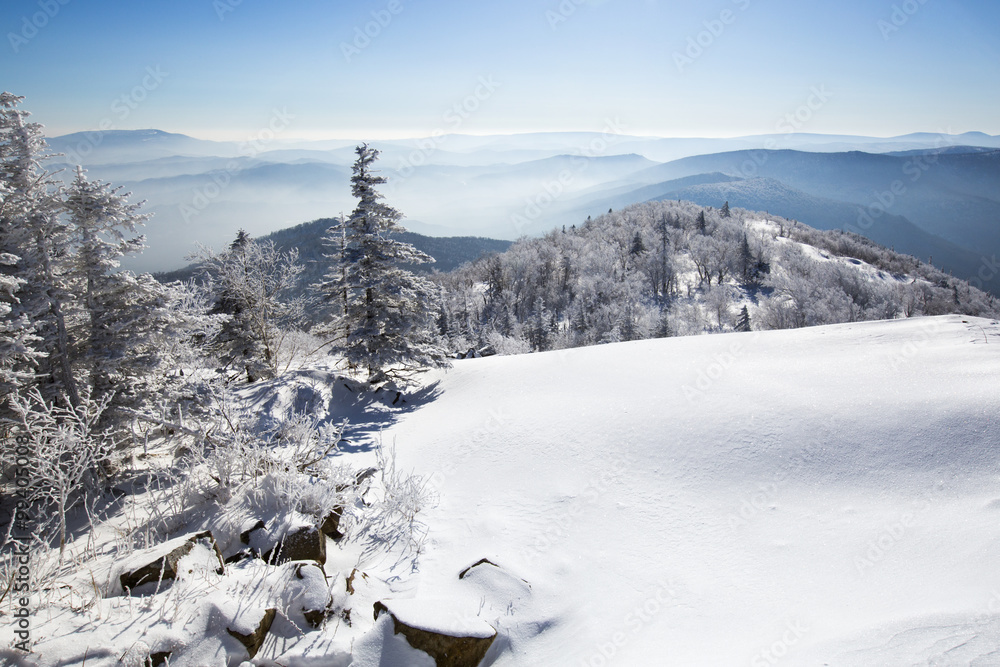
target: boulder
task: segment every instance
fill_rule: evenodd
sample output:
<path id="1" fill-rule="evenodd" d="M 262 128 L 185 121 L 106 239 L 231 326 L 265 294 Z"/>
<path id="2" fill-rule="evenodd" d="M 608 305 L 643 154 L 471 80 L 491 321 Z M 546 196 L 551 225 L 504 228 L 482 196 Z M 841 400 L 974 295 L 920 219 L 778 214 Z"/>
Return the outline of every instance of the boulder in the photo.
<path id="1" fill-rule="evenodd" d="M 318 610 L 303 610 L 303 615 L 308 624 L 313 628 L 316 629 L 320 628 L 328 615 L 328 610 L 324 609 Z"/>
<path id="2" fill-rule="evenodd" d="M 311 560 L 323 565 L 326 561 L 326 535 L 314 526 L 304 526 L 291 530 L 282 537 L 274 547 L 264 555 L 264 560 L 269 563 L 278 564 L 292 561 Z"/>
<path id="3" fill-rule="evenodd" d="M 224 562 L 228 565 L 238 563 L 258 557 L 260 555 L 249 548 L 245 548 L 226 558 Z"/>
<path id="4" fill-rule="evenodd" d="M 393 622 L 393 634 L 402 634 L 410 646 L 431 656 L 438 667 L 478 667 L 496 638 L 496 630 L 484 621 L 475 617 L 460 618 L 452 612 L 442 611 L 440 607 L 430 610 L 425 618 L 421 618 L 421 602 L 411 601 L 379 601 L 374 604 L 374 613 L 376 620 L 384 613 L 389 614 Z"/>
<path id="5" fill-rule="evenodd" d="M 338 542 L 346 536 L 340 529 L 340 525 L 345 508 L 342 504 L 334 507 L 323 519 L 320 523 L 320 531 Z M 367 468 L 356 473 L 353 483 L 348 483 L 337 485 L 336 490 L 338 494 L 342 494 L 350 490 L 361 490 L 362 485 L 373 477 L 378 471 L 376 468 Z"/>
<path id="6" fill-rule="evenodd" d="M 325 573 L 320 566 L 310 563 L 295 563 L 294 568 L 293 580 L 289 582 L 283 597 L 289 610 L 297 608 L 303 615 L 305 621 L 313 628 L 319 628 L 331 612 L 332 599 Z"/>
<path id="7" fill-rule="evenodd" d="M 483 558 L 466 568 L 459 573 L 459 579 L 464 579 L 467 574 L 475 568 L 483 565 L 487 565 L 499 568 L 499 566 L 495 563 L 486 558 Z"/>
<path id="8" fill-rule="evenodd" d="M 276 614 L 276 609 L 266 609 L 259 624 L 250 633 L 245 634 L 227 627 L 227 632 L 247 648 L 248 657 L 252 659 L 255 656 L 262 646 Z"/>
<path id="9" fill-rule="evenodd" d="M 331 511 L 323 521 L 320 527 L 320 531 L 326 535 L 337 541 L 341 540 L 345 535 L 339 529 L 340 521 L 344 510 L 343 506 L 336 506 Z"/>
<path id="10" fill-rule="evenodd" d="M 355 589 L 354 584 L 355 578 L 359 573 L 364 581 L 368 581 L 368 575 L 360 571 L 356 568 L 354 568 L 351 573 L 346 580 L 346 590 L 349 595 L 355 595 Z"/>
<path id="11" fill-rule="evenodd" d="M 249 546 L 251 535 L 254 531 L 265 528 L 265 523 L 261 520 L 251 520 L 246 521 L 244 529 L 240 532 L 240 542 Z"/>
<path id="12" fill-rule="evenodd" d="M 487 617 L 492 618 L 516 614 L 517 610 L 531 599 L 533 594 L 530 583 L 510 572 L 497 563 L 484 558 L 460 571 L 458 576 L 462 585 L 474 599 L 480 600 L 481 607 L 479 613 Z"/>
<path id="13" fill-rule="evenodd" d="M 172 580 L 177 578 L 179 561 L 190 552 L 199 541 L 207 540 L 210 547 L 218 558 L 218 573 L 222 574 L 224 570 L 224 559 L 222 553 L 210 531 L 206 531 L 175 539 L 149 551 L 160 554 L 151 560 L 136 568 L 128 570 L 120 574 L 119 581 L 123 591 L 134 589 L 144 584 L 164 580 Z M 134 556 L 133 561 L 138 557 Z"/>

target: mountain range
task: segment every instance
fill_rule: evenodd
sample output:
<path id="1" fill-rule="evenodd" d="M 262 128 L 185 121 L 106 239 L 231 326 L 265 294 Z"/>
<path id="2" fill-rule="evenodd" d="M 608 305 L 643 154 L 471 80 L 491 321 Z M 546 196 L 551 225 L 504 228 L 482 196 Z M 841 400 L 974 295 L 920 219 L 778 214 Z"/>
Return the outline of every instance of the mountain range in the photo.
<path id="1" fill-rule="evenodd" d="M 404 226 L 427 236 L 485 236 L 510 240 L 582 222 L 586 217 L 637 202 L 677 197 L 710 206 L 732 205 L 793 218 L 822 229 L 847 228 L 901 251 L 910 253 L 998 292 L 994 257 L 1000 249 L 1000 137 L 975 132 L 956 135 L 921 133 L 889 138 L 802 134 L 784 134 L 726 139 L 669 139 L 621 134 L 576 132 L 488 136 L 452 135 L 375 143 L 382 152 L 378 165 L 389 179 L 384 191 L 388 203 L 405 213 Z M 144 210 L 155 215 L 145 229 L 149 250 L 127 268 L 164 271 L 179 268 L 198 242 L 220 248 L 242 227 L 256 237 L 309 220 L 351 212 L 355 204 L 348 187 L 355 141 L 212 142 L 154 130 L 79 133 L 51 139 L 48 145 L 64 168 L 81 161 L 92 177 L 112 182 L 147 202 Z"/>

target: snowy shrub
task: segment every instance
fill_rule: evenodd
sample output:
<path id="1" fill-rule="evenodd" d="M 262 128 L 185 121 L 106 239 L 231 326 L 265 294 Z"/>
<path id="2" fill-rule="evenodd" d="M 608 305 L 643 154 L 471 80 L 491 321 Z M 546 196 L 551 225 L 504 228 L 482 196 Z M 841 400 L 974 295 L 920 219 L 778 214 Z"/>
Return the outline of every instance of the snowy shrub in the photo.
<path id="1" fill-rule="evenodd" d="M 92 401 L 88 395 L 82 396 L 80 405 L 75 408 L 61 408 L 49 404 L 37 389 L 31 389 L 26 397 L 12 396 L 9 402 L 20 420 L 24 435 L 30 440 L 31 454 L 28 465 L 31 500 L 56 511 L 52 518 L 57 524 L 61 557 L 65 549 L 67 537 L 67 513 L 79 504 L 87 505 L 87 500 L 99 492 L 113 460 L 114 444 L 106 434 L 95 429 L 112 396 L 107 394 L 100 402 Z"/>
<path id="2" fill-rule="evenodd" d="M 377 452 L 379 484 L 374 485 L 360 516 L 355 518 L 355 529 L 364 545 L 366 555 L 399 551 L 401 559 L 411 553 L 419 554 L 426 539 L 426 527 L 417 517 L 418 511 L 434 503 L 434 496 L 425 479 L 396 470 L 395 446 L 387 448 L 380 443 Z"/>
<path id="3" fill-rule="evenodd" d="M 303 267 L 299 264 L 297 251 L 279 252 L 272 241 L 257 242 L 241 230 L 225 253 L 217 254 L 204 247 L 198 255 L 214 296 L 213 313 L 227 316 L 217 333 L 207 342 L 228 366 L 236 368 L 238 376 L 245 372 L 248 381 L 277 374 L 280 369 L 279 351 L 287 334 L 302 322 L 305 304 L 304 296 L 293 294 Z"/>
<path id="4" fill-rule="evenodd" d="M 280 452 L 281 458 L 288 461 L 296 471 L 301 472 L 324 460 L 338 449 L 347 421 L 337 425 L 327 422 L 323 422 L 306 414 L 295 414 L 265 436 L 271 443 L 272 451 Z"/>
<path id="5" fill-rule="evenodd" d="M 532 348 L 530 343 L 521 338 L 505 336 L 496 331 L 490 331 L 486 336 L 485 342 L 499 355 L 506 355 L 523 354 L 531 352 Z"/>

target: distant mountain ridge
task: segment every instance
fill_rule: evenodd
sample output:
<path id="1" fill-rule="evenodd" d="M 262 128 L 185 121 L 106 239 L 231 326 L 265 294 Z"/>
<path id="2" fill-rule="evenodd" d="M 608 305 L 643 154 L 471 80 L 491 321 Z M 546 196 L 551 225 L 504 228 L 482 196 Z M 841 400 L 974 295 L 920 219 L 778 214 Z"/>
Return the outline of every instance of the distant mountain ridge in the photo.
<path id="1" fill-rule="evenodd" d="M 723 139 L 656 138 L 619 134 L 610 125 L 606 132 L 537 133 L 505 136 L 442 135 L 438 137 L 375 142 L 382 153 L 377 167 L 389 179 L 384 191 L 388 202 L 405 214 L 407 228 L 428 236 L 476 236 L 512 240 L 572 225 L 610 209 L 659 198 L 686 198 L 704 205 L 721 206 L 723 202 L 792 217 L 821 228 L 844 228 L 864 233 L 878 242 L 920 256 L 1000 294 L 993 258 L 1000 252 L 1000 137 L 974 132 L 957 135 L 919 133 L 887 138 L 807 134 L 781 134 Z M 302 220 L 312 220 L 353 210 L 349 180 L 353 141 L 294 142 L 277 139 L 249 152 L 237 142 L 211 142 L 156 130 L 79 133 L 50 140 L 52 151 L 84 149 L 89 176 L 123 186 L 155 216 L 145 229 L 149 251 L 125 267 L 137 270 L 176 270 L 199 242 L 221 249 L 240 227 L 259 237 Z M 77 151 L 63 158 L 65 179 Z"/>
<path id="2" fill-rule="evenodd" d="M 898 156 L 860 152 L 825 154 L 782 150 L 778 151 L 743 151 L 697 156 L 657 166 L 637 175 L 636 179 L 651 182 L 673 179 L 698 173 L 719 172 L 744 177 L 770 177 L 808 194 L 856 205 L 855 225 L 863 210 L 875 218 L 882 214 L 878 211 L 904 216 L 926 231 L 968 248 L 1000 247 L 1000 150 L 957 154 L 945 152 L 929 156 L 915 155 Z M 954 215 L 956 206 L 962 208 L 962 215 Z"/>
<path id="3" fill-rule="evenodd" d="M 444 272 L 450 271 L 465 263 L 473 261 L 485 255 L 504 252 L 513 244 L 509 241 L 477 237 L 431 237 L 407 231 L 394 235 L 397 240 L 411 244 L 435 259 L 435 263 L 408 267 L 412 270 L 425 273 L 437 271 Z M 273 232 L 257 240 L 264 241 L 273 241 L 279 250 L 286 251 L 293 249 L 298 250 L 300 263 L 305 267 L 301 282 L 305 286 L 319 281 L 330 265 L 324 256 L 328 251 L 322 239 L 336 220 L 332 218 L 323 218 Z M 182 269 L 154 274 L 162 283 L 177 280 L 187 280 L 197 275 L 199 269 L 197 264 L 190 264 Z"/>
<path id="4" fill-rule="evenodd" d="M 353 158 L 353 147 L 364 141 L 380 146 L 388 157 L 406 156 L 415 149 L 425 153 L 424 160 L 439 152 L 451 157 L 442 164 L 463 164 L 462 155 L 481 153 L 493 158 L 481 164 L 508 162 L 507 156 L 516 156 L 516 161 L 528 161 L 588 149 L 590 155 L 636 153 L 659 163 L 696 155 L 748 149 L 789 149 L 816 152 L 842 152 L 857 150 L 876 153 L 916 150 L 933 150 L 953 146 L 1000 148 L 1000 137 L 978 132 L 950 135 L 934 133 L 914 133 L 893 137 L 799 133 L 766 134 L 729 138 L 667 138 L 623 134 L 617 125 L 610 122 L 606 132 L 540 132 L 509 135 L 471 135 L 453 134 L 392 140 L 321 140 L 313 141 L 276 138 L 255 144 L 253 151 L 247 151 L 247 142 L 206 140 L 156 129 L 85 131 L 49 138 L 51 150 L 84 158 L 83 166 L 145 160 L 172 155 L 196 156 L 257 157 L 270 152 L 296 152 L 298 157 L 321 156 L 348 165 Z M 608 145 L 604 148 L 593 148 L 599 141 Z"/>
<path id="5" fill-rule="evenodd" d="M 957 275 L 974 275 L 981 257 L 977 254 L 925 231 L 902 216 L 887 214 L 880 216 L 862 230 L 856 225 L 857 207 L 848 203 L 812 195 L 790 187 L 777 179 L 762 177 L 745 179 L 716 172 L 680 178 L 629 191 L 608 199 L 602 199 L 578 209 L 577 216 L 597 215 L 610 208 L 619 209 L 636 202 L 667 200 L 685 200 L 704 206 L 720 207 L 724 202 L 750 210 L 763 211 L 791 219 L 806 221 L 811 226 L 821 230 L 846 229 L 860 233 L 879 244 L 922 259 L 934 258 L 934 264 Z"/>

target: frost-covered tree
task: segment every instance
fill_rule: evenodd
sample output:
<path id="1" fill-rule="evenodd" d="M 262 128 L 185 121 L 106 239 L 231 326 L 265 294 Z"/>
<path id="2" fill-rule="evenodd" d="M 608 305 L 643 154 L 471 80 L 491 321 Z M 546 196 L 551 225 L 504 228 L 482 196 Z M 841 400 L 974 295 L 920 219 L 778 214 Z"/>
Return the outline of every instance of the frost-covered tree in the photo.
<path id="1" fill-rule="evenodd" d="M 550 349 L 551 338 L 554 334 L 555 328 L 552 315 L 545 305 L 543 298 L 539 295 L 536 299 L 533 308 L 533 315 L 529 321 L 527 334 L 530 342 L 535 350 L 544 351 Z"/>
<path id="2" fill-rule="evenodd" d="M 394 239 L 393 234 L 403 231 L 400 212 L 384 203 L 376 187 L 388 181 L 372 169 L 380 152 L 364 144 L 356 148 L 357 158 L 353 166 L 352 193 L 360 202 L 343 225 L 343 252 L 330 269 L 324 296 L 329 300 L 345 299 L 334 349 L 342 354 L 351 367 L 364 371 L 371 383 L 394 379 L 404 379 L 420 367 L 443 363 L 444 357 L 435 344 L 433 331 L 438 290 L 430 281 L 405 270 L 404 266 L 432 262 L 432 258 L 411 245 Z"/>
<path id="3" fill-rule="evenodd" d="M 13 274 L 20 259 L 17 255 L 9 253 L 0 253 L 0 412 L 7 396 L 26 386 L 35 377 L 29 362 L 39 355 L 33 347 L 39 339 L 33 333 L 33 327 L 24 313 L 14 316 L 14 308 L 19 305 L 18 293 L 25 283 L 24 279 Z M 0 224 L 6 224 L 3 213 L 7 190 L 4 183 L 0 182 Z"/>
<path id="4" fill-rule="evenodd" d="M 99 181 L 88 181 L 83 169 L 78 167 L 76 177 L 66 194 L 65 207 L 69 215 L 74 253 L 66 274 L 76 298 L 68 307 L 82 311 L 82 317 L 76 318 L 77 329 L 69 331 L 75 343 L 75 353 L 93 399 L 99 401 L 112 392 L 116 395 L 115 406 L 135 398 L 136 383 L 154 366 L 155 358 L 149 340 L 152 332 L 162 324 L 157 314 L 163 298 L 160 284 L 147 275 L 136 276 L 126 271 L 118 271 L 121 257 L 142 252 L 143 239 L 136 230 L 149 216 L 139 213 L 141 205 L 127 203 L 128 194 Z"/>
<path id="5" fill-rule="evenodd" d="M 17 287 L 7 304 L 10 308 L 4 315 L 4 326 L 17 339 L 27 341 L 23 323 L 29 322 L 38 336 L 31 362 L 37 365 L 35 373 L 39 386 L 49 401 L 63 396 L 74 406 L 79 404 L 80 396 L 72 366 L 72 343 L 69 332 L 73 318 L 66 308 L 74 297 L 66 278 L 67 260 L 71 255 L 71 225 L 62 217 L 62 190 L 42 164 L 48 159 L 40 125 L 26 121 L 29 114 L 18 107 L 24 98 L 5 92 L 0 94 L 0 181 L 4 184 L 3 203 L 0 214 L 0 255 L 5 258 L 3 269 L 8 287 Z M 11 361 L 25 373 L 28 358 Z"/>
<path id="6" fill-rule="evenodd" d="M 349 293 L 347 276 L 348 272 L 348 264 L 346 260 L 347 240 L 347 230 L 346 219 L 341 216 L 335 219 L 335 224 L 330 226 L 323 238 L 325 251 L 323 256 L 329 267 L 323 277 L 323 281 L 313 286 L 326 310 L 323 324 L 316 328 L 315 334 L 337 343 L 346 334 L 348 327 L 346 320 Z"/>
<path id="7" fill-rule="evenodd" d="M 210 366 L 208 344 L 217 337 L 224 323 L 228 318 L 224 315 L 212 312 L 216 304 L 216 298 L 209 285 L 192 279 L 187 282 L 176 281 L 163 286 L 163 297 L 164 324 L 154 332 L 153 341 L 159 351 L 161 372 L 183 376 L 186 370 Z"/>
<path id="8" fill-rule="evenodd" d="M 281 253 L 271 241 L 258 242 L 241 230 L 226 252 L 217 254 L 204 249 L 200 255 L 217 296 L 213 313 L 227 315 L 228 319 L 211 343 L 225 363 L 239 367 L 251 382 L 261 377 L 277 375 L 280 364 L 279 353 L 284 335 L 301 322 L 304 305 L 302 296 L 294 294 L 302 268 L 296 250 Z"/>
<path id="9" fill-rule="evenodd" d="M 13 309 L 12 305 L 17 303 L 16 293 L 23 282 L 14 276 L 0 274 L 0 396 L 5 396 L 14 391 L 24 382 L 31 378 L 31 374 L 18 368 L 22 362 L 30 358 L 31 348 L 29 341 L 30 329 L 28 321 L 22 316 L 16 320 L 9 317 Z M 19 260 L 14 254 L 0 255 L 0 264 L 10 266 Z"/>
<path id="10" fill-rule="evenodd" d="M 66 408 L 53 406 L 35 387 L 24 396 L 12 397 L 11 402 L 24 433 L 31 443 L 32 455 L 27 466 L 29 475 L 29 494 L 31 499 L 55 510 L 53 517 L 57 524 L 61 560 L 67 543 L 67 515 L 70 510 L 99 490 L 114 448 L 113 443 L 106 433 L 99 432 L 98 425 L 111 397 L 107 395 L 103 401 L 94 401 L 86 392 L 81 395 L 80 405 Z"/>
<path id="11" fill-rule="evenodd" d="M 705 303 L 715 317 L 719 330 L 723 329 L 725 323 L 729 316 L 729 311 L 732 301 L 732 295 L 728 286 L 720 283 L 709 290 L 705 296 Z"/>
<path id="12" fill-rule="evenodd" d="M 750 314 L 746 305 L 744 305 L 741 310 L 740 314 L 735 325 L 735 330 L 741 332 L 748 332 L 752 330 Z"/>

